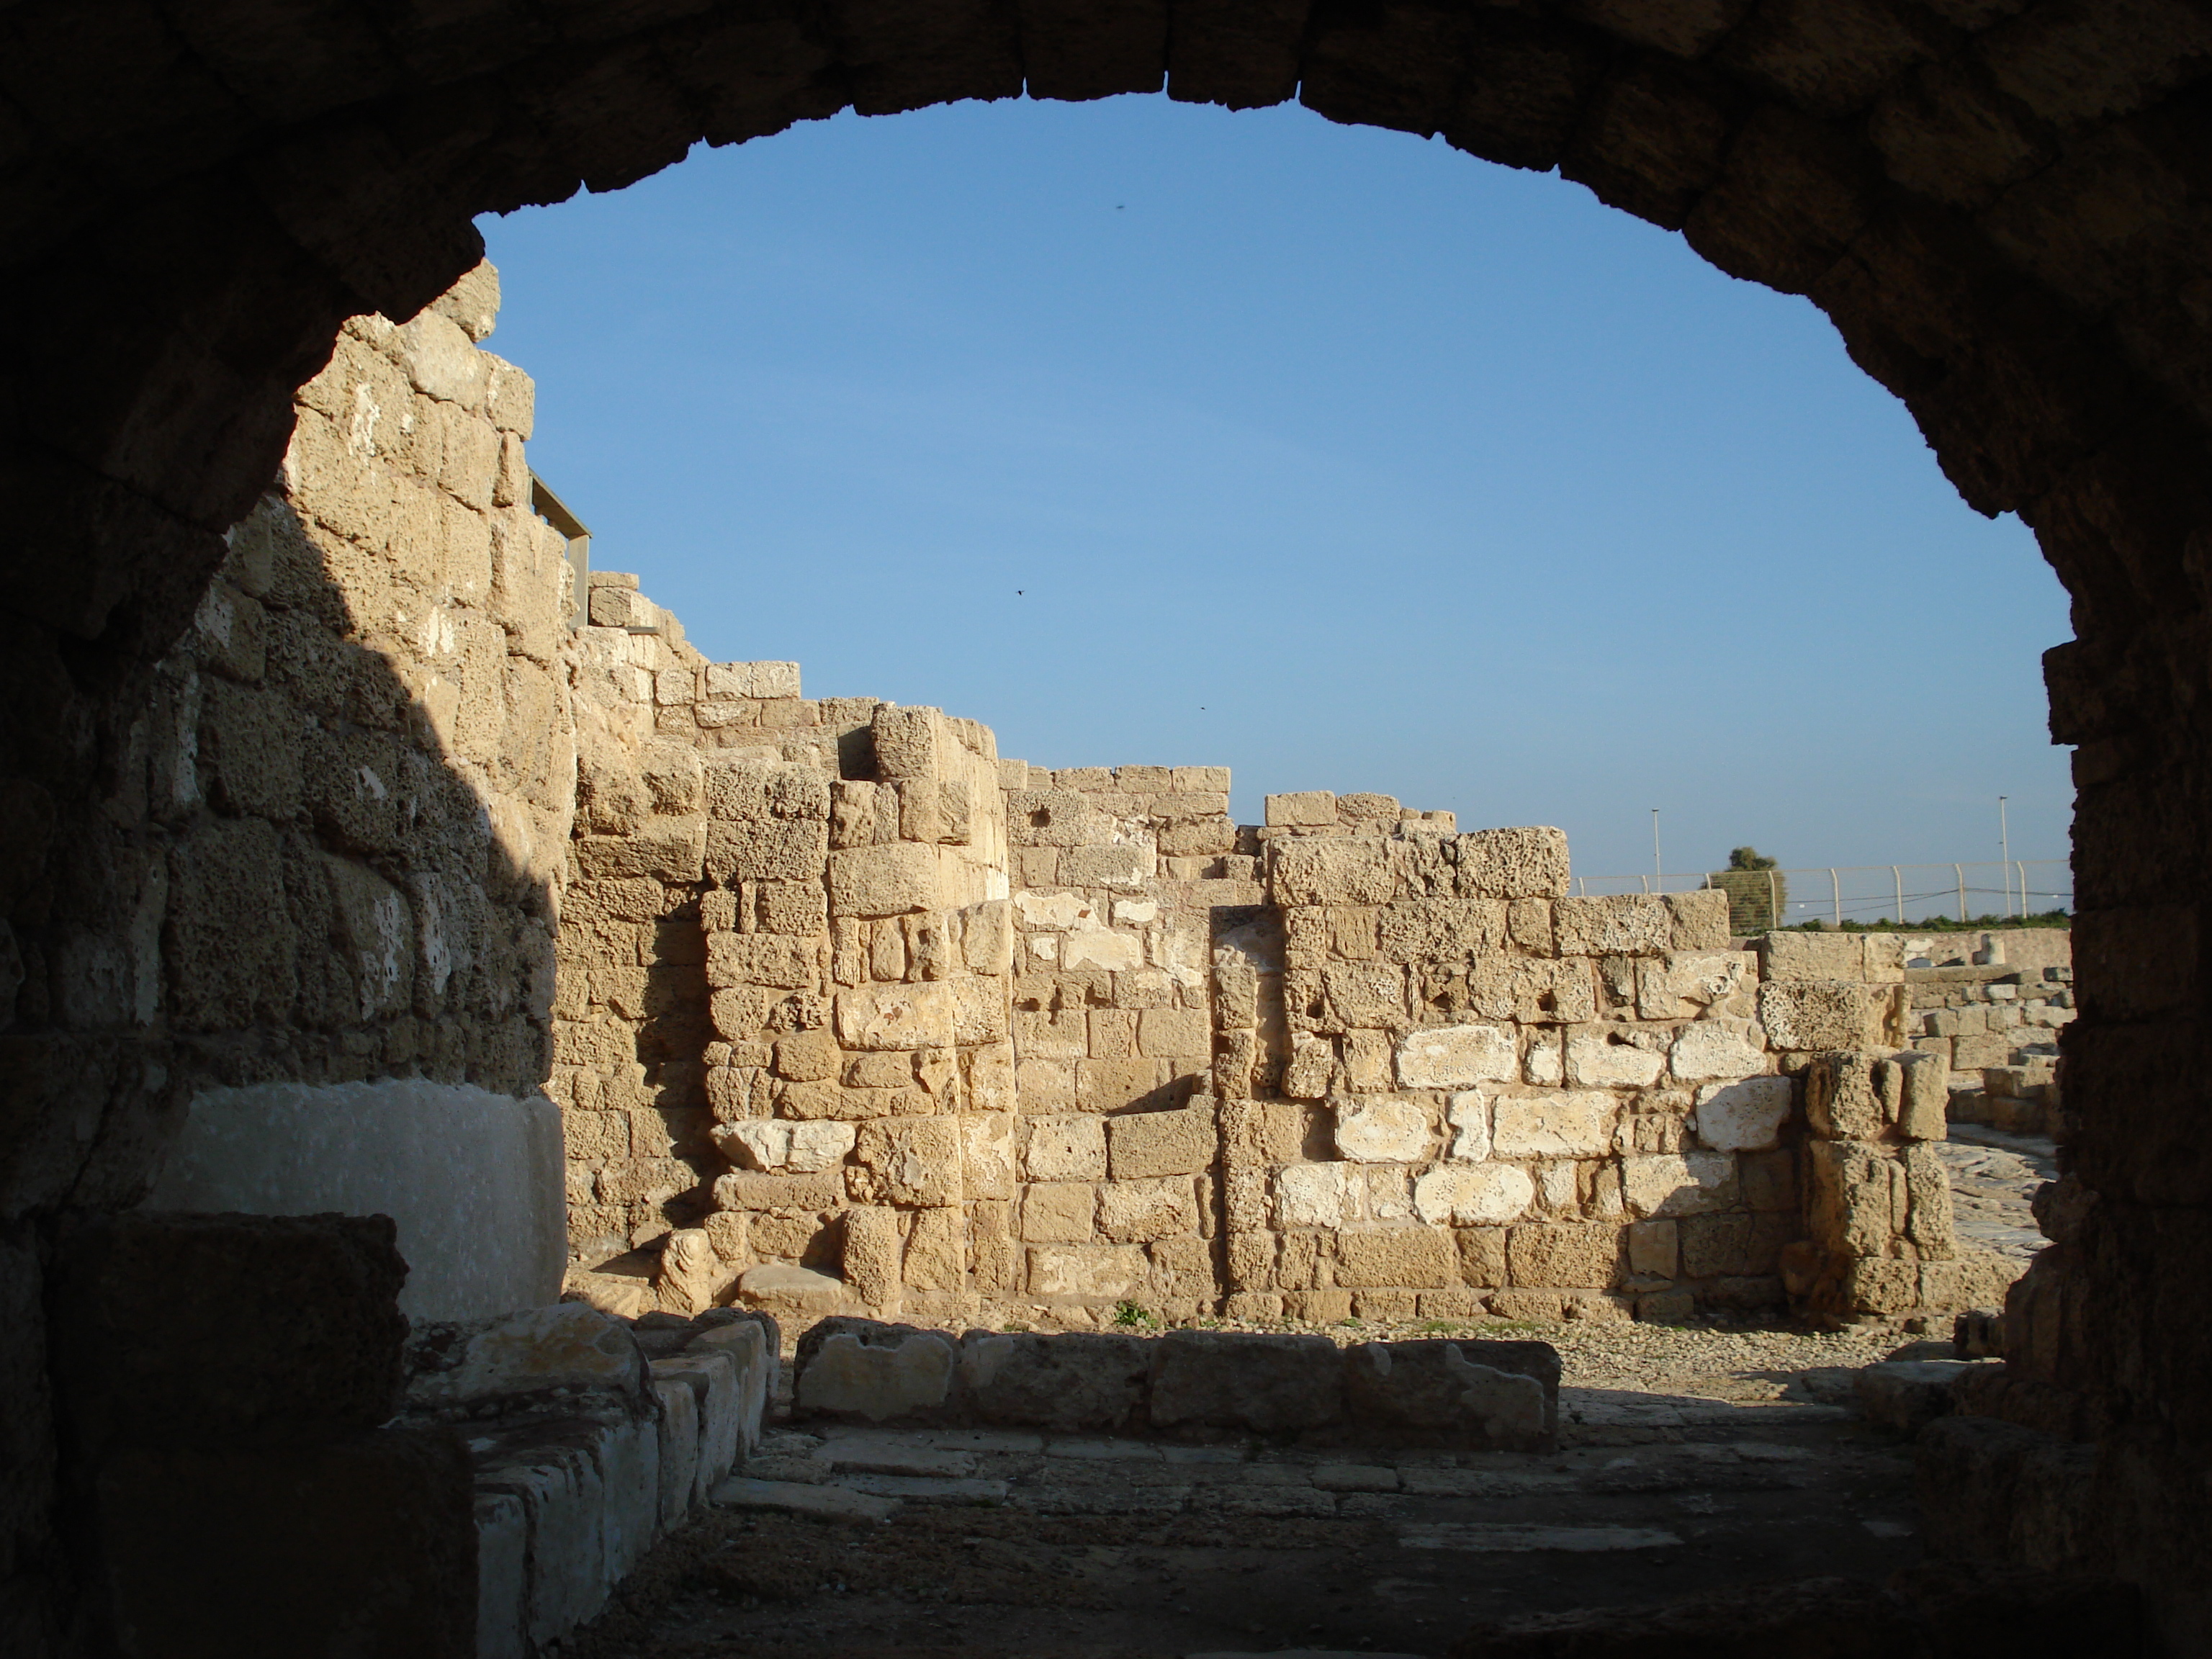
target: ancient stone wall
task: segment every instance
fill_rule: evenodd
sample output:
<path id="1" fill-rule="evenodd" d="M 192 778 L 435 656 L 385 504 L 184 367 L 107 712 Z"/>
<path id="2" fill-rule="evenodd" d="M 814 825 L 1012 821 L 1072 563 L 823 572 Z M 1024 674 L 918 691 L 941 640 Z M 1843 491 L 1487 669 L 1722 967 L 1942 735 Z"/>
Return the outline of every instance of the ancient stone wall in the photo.
<path id="1" fill-rule="evenodd" d="M 751 1301 L 799 1317 L 849 1310 L 944 1322 L 994 1316 L 1085 1328 L 1140 1310 L 1151 1318 L 1668 1317 L 1800 1299 L 1844 1314 L 1948 1303 L 1998 1269 L 1921 1276 L 1919 1261 L 1954 1260 L 1948 1211 L 1932 1200 L 1850 1209 L 1807 1178 L 1828 1137 L 1808 1118 L 1802 1080 L 1817 1054 L 1885 1055 L 1905 1046 L 1910 999 L 1896 938 L 1790 933 L 1732 941 L 1721 893 L 1572 898 L 1559 831 L 1480 831 L 1377 795 L 1276 795 L 1259 826 L 1231 819 L 1225 768 L 1042 769 L 998 757 L 988 730 L 927 708 L 802 698 L 795 665 L 707 663 L 626 575 L 601 574 L 575 650 L 580 799 L 562 933 L 554 1091 L 568 1112 L 573 1284 L 618 1310 Z M 1919 1180 L 1913 1141 L 1856 1137 Z"/>

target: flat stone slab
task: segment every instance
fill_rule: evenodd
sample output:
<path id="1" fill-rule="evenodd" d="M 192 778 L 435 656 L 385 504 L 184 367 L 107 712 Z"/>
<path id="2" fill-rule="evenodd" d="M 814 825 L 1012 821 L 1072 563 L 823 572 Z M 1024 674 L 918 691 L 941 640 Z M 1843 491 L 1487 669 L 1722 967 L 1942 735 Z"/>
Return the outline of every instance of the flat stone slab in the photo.
<path id="1" fill-rule="evenodd" d="M 1091 1460 L 1129 1459 L 1158 1461 L 1163 1458 L 1163 1449 L 1159 1445 L 1141 1441 L 1079 1438 L 1054 1438 L 1045 1443 L 1047 1455 Z"/>
<path id="2" fill-rule="evenodd" d="M 819 1454 L 841 1473 L 957 1479 L 974 1475 L 975 1466 L 973 1454 L 902 1443 L 854 1437 L 830 1440 Z"/>
<path id="3" fill-rule="evenodd" d="M 875 1522 L 886 1521 L 900 1509 L 899 1501 L 853 1490 L 840 1485 L 813 1485 L 739 1477 L 726 1479 L 714 1488 L 709 1500 L 722 1507 L 766 1509 L 825 1518 Z"/>
<path id="4" fill-rule="evenodd" d="M 1395 1468 L 1351 1464 L 1322 1464 L 1314 1469 L 1310 1481 L 1316 1489 L 1334 1492 L 1388 1492 L 1399 1491 L 1401 1483 L 1399 1473 Z"/>
<path id="5" fill-rule="evenodd" d="M 857 1474 L 840 1476 L 836 1483 L 840 1488 L 883 1498 L 939 1503 L 1001 1504 L 1007 1500 L 1010 1483 L 1002 1480 L 919 1476 L 892 1474 Z"/>
<path id="6" fill-rule="evenodd" d="M 1517 1525 L 1498 1523 L 1440 1522 L 1401 1528 L 1397 1541 L 1407 1548 L 1474 1553 L 1601 1552 L 1680 1547 L 1685 1540 L 1678 1534 L 1659 1528 L 1612 1526 Z"/>

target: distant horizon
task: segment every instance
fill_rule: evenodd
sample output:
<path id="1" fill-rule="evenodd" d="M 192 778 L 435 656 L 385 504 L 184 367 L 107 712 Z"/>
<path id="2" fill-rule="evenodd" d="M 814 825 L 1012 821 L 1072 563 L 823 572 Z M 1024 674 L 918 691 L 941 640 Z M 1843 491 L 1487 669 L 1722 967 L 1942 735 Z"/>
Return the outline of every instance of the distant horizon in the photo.
<path id="1" fill-rule="evenodd" d="M 1661 806 L 1669 871 L 1717 869 L 1747 842 L 1791 868 L 1997 859 L 1996 795 L 2008 794 L 2014 859 L 2064 859 L 2072 805 L 2066 753 L 2046 743 L 2038 654 L 2068 636 L 2064 594 L 2016 520 L 1983 520 L 1958 500 L 1900 404 L 1857 370 L 1809 303 L 1726 278 L 1664 234 L 1550 178 L 1497 167 L 1403 135 L 1334 126 L 1299 108 L 1240 112 L 1124 98 L 1090 105 L 964 104 L 888 118 L 839 118 L 692 160 L 623 191 L 481 222 L 506 295 L 491 347 L 538 383 L 532 465 L 594 530 L 594 563 L 632 572 L 712 658 L 798 659 L 811 696 L 866 695 L 940 707 L 994 727 L 1004 752 L 1041 765 L 1227 764 L 1241 821 L 1258 822 L 1262 795 L 1311 788 L 1385 793 L 1474 827 L 1544 822 L 1566 830 L 1577 872 L 1614 877 L 1650 868 L 1650 808 Z"/>

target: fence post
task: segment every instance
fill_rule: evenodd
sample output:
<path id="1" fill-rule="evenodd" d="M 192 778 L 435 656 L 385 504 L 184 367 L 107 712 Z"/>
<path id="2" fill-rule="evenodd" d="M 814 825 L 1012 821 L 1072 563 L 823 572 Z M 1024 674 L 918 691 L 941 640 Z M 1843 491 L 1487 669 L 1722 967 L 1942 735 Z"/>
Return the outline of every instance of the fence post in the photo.
<path id="1" fill-rule="evenodd" d="M 1905 923 L 1904 907 L 1900 866 L 1891 866 L 1895 888 L 1896 905 L 1896 920 L 1901 927 Z"/>
<path id="2" fill-rule="evenodd" d="M 1966 891 L 1962 866 L 1954 864 L 1954 867 L 1957 885 L 1958 920 L 1962 926 L 1967 921 Z"/>
<path id="3" fill-rule="evenodd" d="M 1832 892 L 1836 925 L 1840 930 L 1843 921 L 1843 914 L 1840 899 L 1840 888 L 1838 871 L 1836 867 L 1831 867 Z"/>

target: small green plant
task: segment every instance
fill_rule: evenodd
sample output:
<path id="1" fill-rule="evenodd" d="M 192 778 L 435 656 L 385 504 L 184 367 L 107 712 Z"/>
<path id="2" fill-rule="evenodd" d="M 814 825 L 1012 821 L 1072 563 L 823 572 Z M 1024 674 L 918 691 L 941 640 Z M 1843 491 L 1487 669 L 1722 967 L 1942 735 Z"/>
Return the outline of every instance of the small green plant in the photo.
<path id="1" fill-rule="evenodd" d="M 1158 1328 L 1158 1319 L 1154 1314 L 1133 1301 L 1125 1299 L 1117 1304 L 1112 1323 L 1120 1328 L 1150 1329 Z"/>
<path id="2" fill-rule="evenodd" d="M 1029 1332 L 1032 1328 L 1027 1323 L 1017 1321 L 1006 1322 L 1001 1328 L 1004 1332 L 1009 1334 L 1022 1334 Z"/>
<path id="3" fill-rule="evenodd" d="M 1357 1329 L 1362 1328 L 1362 1322 L 1356 1317 L 1348 1316 L 1337 1322 L 1340 1328 L 1344 1328 Z"/>
<path id="4" fill-rule="evenodd" d="M 1431 1319 L 1421 1322 L 1417 1328 L 1425 1334 L 1447 1334 L 1462 1333 L 1468 1328 L 1462 1322 L 1445 1320 Z"/>

